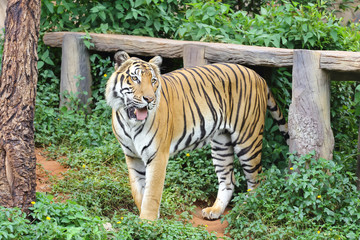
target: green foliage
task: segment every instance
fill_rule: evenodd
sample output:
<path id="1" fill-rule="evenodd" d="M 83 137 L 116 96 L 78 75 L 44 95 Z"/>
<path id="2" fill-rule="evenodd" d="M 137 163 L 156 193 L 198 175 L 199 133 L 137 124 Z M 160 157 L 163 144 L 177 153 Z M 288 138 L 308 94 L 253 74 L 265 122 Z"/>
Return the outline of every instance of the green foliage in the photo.
<path id="1" fill-rule="evenodd" d="M 224 0 L 220 2 L 230 5 L 233 10 L 240 10 L 245 11 L 249 13 L 257 13 L 260 11 L 260 7 L 267 1 L 264 0 Z"/>
<path id="2" fill-rule="evenodd" d="M 360 203 L 360 195 L 353 183 L 355 177 L 353 173 L 341 171 L 343 167 L 333 161 L 323 159 L 315 160 L 311 154 L 298 158 L 291 154 L 288 159 L 294 164 L 291 172 L 279 170 L 275 165 L 266 171 L 263 176 L 264 180 L 258 188 L 249 194 L 242 193 L 233 199 L 236 205 L 228 216 L 226 217 L 230 224 L 230 235 L 235 238 L 242 239 L 332 239 L 355 239 L 360 230 L 360 213 L 359 209 Z"/>
<path id="3" fill-rule="evenodd" d="M 1 221 L 0 230 L 0 239 L 20 239 L 20 237 L 25 235 L 29 233 L 29 230 L 28 225 L 30 222 L 30 220 L 26 219 L 26 214 L 24 213 L 19 209 L 14 208 L 12 209 L 7 209 L 1 206 L 0 207 L 0 223 Z"/>
<path id="4" fill-rule="evenodd" d="M 18 208 L 10 209 L 4 208 L 0 206 L 0 239 L 55 239 L 59 240 L 82 239 L 122 239 L 126 240 L 139 239 L 200 239 L 216 239 L 215 235 L 207 232 L 204 227 L 195 228 L 188 224 L 172 220 L 161 220 L 154 222 L 143 221 L 133 214 L 118 216 L 111 220 L 101 219 L 100 217 L 91 215 L 86 208 L 71 201 L 64 203 L 57 203 L 53 196 L 37 193 L 37 200 L 31 208 L 32 212 L 29 216 L 32 220 L 31 222 L 26 215 Z"/>
<path id="5" fill-rule="evenodd" d="M 283 136 L 280 134 L 278 126 L 275 122 L 271 116 L 269 112 L 267 112 L 265 121 L 263 142 L 262 161 L 264 168 L 270 168 L 274 164 L 281 168 L 281 169 L 285 168 L 288 164 L 286 160 L 288 151 L 288 147 Z M 290 106 L 291 100 L 291 80 L 290 82 L 291 75 L 286 68 L 278 68 L 280 69 L 273 70 L 270 81 L 268 83 L 275 98 L 284 116 L 287 116 L 288 106 Z"/>
<path id="6" fill-rule="evenodd" d="M 126 166 L 122 152 L 118 143 L 114 141 L 99 147 L 87 148 L 82 151 L 69 153 L 65 162 L 72 168 L 67 173 L 65 177 L 54 186 L 54 193 L 60 193 L 70 194 L 73 199 L 80 204 L 87 207 L 87 209 L 97 215 L 107 216 L 111 217 L 117 212 L 132 210 L 135 205 L 131 196 L 130 187 L 128 180 L 128 175 Z"/>
<path id="7" fill-rule="evenodd" d="M 167 215 L 175 215 L 179 212 L 191 211 L 195 203 L 200 201 L 208 204 L 212 204 L 216 196 L 217 190 L 217 179 L 211 159 L 211 151 L 209 145 L 207 147 L 190 152 L 182 152 L 169 159 L 166 178 L 165 182 L 165 186 L 161 208 L 162 214 Z"/>
<path id="8" fill-rule="evenodd" d="M 41 82 L 46 81 L 46 84 L 39 84 L 36 102 L 36 111 L 34 123 L 36 133 L 35 138 L 37 145 L 45 145 L 49 146 L 62 144 L 73 150 L 90 146 L 101 146 L 113 138 L 111 127 L 111 110 L 106 104 L 104 97 L 106 83 L 112 72 L 111 62 L 109 58 L 103 59 L 96 54 L 90 57 L 94 77 L 92 95 L 86 105 L 81 104 L 76 94 L 65 93 L 62 97 L 67 100 L 66 105 L 60 108 L 58 107 L 60 102 L 59 91 L 59 80 L 51 70 L 45 70 L 39 74 L 42 78 Z M 92 108 L 90 115 L 88 110 L 89 106 Z"/>
<path id="9" fill-rule="evenodd" d="M 121 239 L 157 240 L 160 239 L 197 239 L 201 240 L 204 239 L 208 240 L 212 239 L 216 240 L 217 238 L 214 233 L 209 234 L 204 227 L 194 228 L 189 223 L 185 224 L 181 222 L 172 220 L 164 220 L 160 219 L 154 222 L 142 221 L 136 216 L 129 213 L 127 217 L 115 218 L 113 226 L 117 232 L 117 237 L 121 237 Z"/>
<path id="10" fill-rule="evenodd" d="M 56 203 L 51 195 L 46 195 L 38 193 L 37 196 L 37 201 L 31 209 L 32 211 L 30 218 L 34 219 L 30 222 L 26 217 L 26 214 L 22 213 L 20 209 L 7 209 L 0 206 L 0 217 L 1 221 L 0 232 L 0 239 L 83 239 L 105 239 L 108 235 L 102 225 L 105 222 L 98 217 L 94 217 L 90 216 L 85 208 L 76 204 L 76 203 L 69 201 L 66 203 Z"/>
<path id="11" fill-rule="evenodd" d="M 184 8 L 184 4 L 192 1 L 181 1 L 181 4 L 176 0 L 139 0 L 117 1 L 95 1 L 79 0 L 75 1 L 63 0 L 50 1 L 52 0 L 42 0 L 43 9 L 42 7 L 41 19 L 43 31 L 88 31 L 102 33 L 113 32 L 125 34 L 155 36 L 160 37 L 169 36 L 176 31 L 178 23 L 182 16 L 180 9 Z"/>
<path id="12" fill-rule="evenodd" d="M 211 201 L 216 196 L 217 190 L 217 179 L 211 159 L 211 148 L 208 146 L 191 152 L 182 152 L 173 157 L 169 160 L 167 176 L 166 177 L 166 185 L 173 191 L 178 192 L 178 195 L 184 197 L 186 203 L 193 203 L 200 200 L 207 202 Z"/>
<path id="13" fill-rule="evenodd" d="M 191 7 L 187 9 L 185 16 L 184 22 L 179 28 L 176 34 L 177 37 L 188 40 L 213 41 L 218 41 L 236 43 L 248 45 L 253 45 L 288 48 L 349 50 L 358 51 L 360 47 L 359 43 L 360 37 L 357 33 L 359 27 L 352 25 L 347 27 L 341 26 L 340 21 L 332 12 L 325 11 L 326 7 L 322 1 L 316 4 L 301 5 L 295 2 L 283 1 L 273 1 L 268 4 L 262 6 L 259 13 L 252 16 L 244 11 L 232 11 L 229 5 L 220 3 L 213 0 L 190 4 Z"/>
<path id="14" fill-rule="evenodd" d="M 356 84 L 352 82 L 338 82 L 333 81 L 331 84 L 331 112 L 330 110 L 332 126 L 336 143 L 335 148 L 336 153 L 335 158 L 337 161 L 341 162 L 346 165 L 348 169 L 355 169 L 354 165 L 356 161 L 355 154 L 356 154 L 357 136 L 357 115 L 355 110 L 356 106 L 356 101 L 354 102 L 356 96 L 354 96 L 355 88 Z M 351 157 L 346 161 L 345 161 L 350 155 Z M 348 161 L 352 159 L 354 161 Z"/>

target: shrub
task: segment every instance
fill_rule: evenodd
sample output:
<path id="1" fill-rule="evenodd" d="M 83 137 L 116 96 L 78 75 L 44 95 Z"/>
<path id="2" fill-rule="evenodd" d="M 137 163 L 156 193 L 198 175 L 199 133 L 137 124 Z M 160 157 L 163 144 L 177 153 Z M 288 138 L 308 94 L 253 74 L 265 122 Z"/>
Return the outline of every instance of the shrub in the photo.
<path id="1" fill-rule="evenodd" d="M 342 171 L 342 167 L 334 162 L 323 159 L 315 160 L 311 154 L 298 158 L 291 154 L 289 158 L 294 165 L 291 174 L 287 170 L 281 171 L 275 165 L 266 171 L 263 176 L 266 181 L 261 182 L 260 186 L 250 194 L 241 193 L 234 198 L 235 206 L 226 218 L 230 224 L 229 234 L 234 238 L 269 239 L 339 239 L 355 239 L 360 230 L 360 213 L 359 209 L 360 203 L 360 194 L 353 183 L 354 179 L 354 174 Z"/>
<path id="2" fill-rule="evenodd" d="M 170 220 L 161 220 L 153 222 L 143 221 L 133 214 L 118 216 L 110 220 L 91 215 L 86 208 L 71 201 L 64 203 L 60 203 L 56 202 L 53 196 L 37 193 L 37 200 L 31 208 L 32 212 L 29 216 L 32 220 L 30 221 L 25 214 L 19 209 L 8 209 L 0 206 L 0 218 L 1 222 L 0 229 L 0 239 L 55 239 L 59 240 L 82 239 L 122 239 L 126 240 L 139 239 L 147 239 L 151 240 L 164 239 L 217 239 L 215 235 L 207 232 L 204 227 L 193 228 L 189 223 L 185 224 L 181 222 Z"/>
<path id="3" fill-rule="evenodd" d="M 85 208 L 76 204 L 76 203 L 69 201 L 66 203 L 55 203 L 53 197 L 54 196 L 37 193 L 37 201 L 31 209 L 32 211 L 29 217 L 33 219 L 31 222 L 27 219 L 25 214 L 18 209 L 7 209 L 0 206 L 0 218 L 2 223 L 0 227 L 0 239 L 105 239 L 108 235 L 103 226 L 104 221 L 97 217 L 91 217 Z"/>
<path id="4" fill-rule="evenodd" d="M 172 220 L 164 220 L 160 219 L 154 222 L 142 221 L 136 216 L 132 214 L 128 214 L 128 216 L 115 218 L 113 221 L 114 222 L 113 226 L 117 232 L 116 237 L 123 239 L 155 240 L 162 239 L 166 240 L 171 239 L 191 239 L 208 240 L 212 239 L 216 240 L 217 238 L 214 233 L 208 233 L 203 226 L 198 228 L 194 228 L 190 223 L 185 224 L 181 222 Z"/>
<path id="5" fill-rule="evenodd" d="M 345 27 L 340 24 L 341 19 L 338 19 L 332 12 L 326 11 L 326 6 L 324 2 L 316 4 L 309 3 L 303 5 L 293 1 L 272 1 L 262 6 L 259 13 L 252 16 L 244 11 L 233 11 L 229 5 L 213 1 L 201 1 L 194 3 L 188 5 L 192 6 L 186 10 L 185 18 L 176 33 L 177 37 L 188 40 L 215 41 L 229 42 L 250 45 L 290 48 L 340 50 L 347 50 L 358 51 L 360 48 L 360 36 L 355 32 L 359 30 L 356 24 Z"/>

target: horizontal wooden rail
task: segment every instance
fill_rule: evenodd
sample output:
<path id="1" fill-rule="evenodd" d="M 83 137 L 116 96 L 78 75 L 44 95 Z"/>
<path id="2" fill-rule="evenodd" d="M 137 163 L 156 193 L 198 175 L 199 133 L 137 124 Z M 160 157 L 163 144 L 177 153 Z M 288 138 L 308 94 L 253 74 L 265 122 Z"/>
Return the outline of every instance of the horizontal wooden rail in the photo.
<path id="1" fill-rule="evenodd" d="M 293 50 L 289 49 L 282 49 L 266 47 L 248 46 L 235 44 L 213 43 L 189 41 L 185 41 L 147 37 L 110 34 L 100 34 L 90 33 L 91 41 L 94 45 L 92 49 L 97 51 L 112 52 L 120 50 L 126 51 L 130 54 L 134 54 L 144 56 L 150 56 L 159 55 L 166 58 L 183 58 L 183 46 L 190 45 L 205 48 L 205 59 L 209 62 L 234 62 L 242 64 L 275 67 L 283 67 L 292 66 Z M 73 34 L 79 36 L 85 36 L 85 33 L 53 32 L 49 33 L 46 33 L 43 39 L 44 43 L 52 47 L 62 47 L 62 43 L 64 35 Z"/>
<path id="2" fill-rule="evenodd" d="M 321 55 L 320 60 L 320 68 L 326 70 L 338 71 L 343 72 L 360 72 L 360 52 L 356 52 L 336 51 L 319 51 Z"/>

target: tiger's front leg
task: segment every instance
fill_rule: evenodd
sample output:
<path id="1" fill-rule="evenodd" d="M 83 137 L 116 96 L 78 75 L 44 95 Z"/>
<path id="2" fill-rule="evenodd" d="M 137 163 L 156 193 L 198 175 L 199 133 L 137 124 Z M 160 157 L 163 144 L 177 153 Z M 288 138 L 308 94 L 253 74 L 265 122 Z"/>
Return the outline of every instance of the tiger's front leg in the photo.
<path id="1" fill-rule="evenodd" d="M 141 206 L 143 198 L 143 196 L 145 188 L 146 170 L 144 162 L 139 158 L 134 158 L 129 156 L 125 156 L 129 174 L 129 178 L 130 182 L 132 195 L 136 205 L 141 213 Z"/>
<path id="2" fill-rule="evenodd" d="M 163 154 L 158 153 L 155 157 L 146 167 L 146 180 L 145 189 L 142 202 L 140 216 L 141 219 L 154 220 L 159 217 L 159 212 L 162 195 L 166 173 L 166 168 L 169 156 L 169 153 Z"/>

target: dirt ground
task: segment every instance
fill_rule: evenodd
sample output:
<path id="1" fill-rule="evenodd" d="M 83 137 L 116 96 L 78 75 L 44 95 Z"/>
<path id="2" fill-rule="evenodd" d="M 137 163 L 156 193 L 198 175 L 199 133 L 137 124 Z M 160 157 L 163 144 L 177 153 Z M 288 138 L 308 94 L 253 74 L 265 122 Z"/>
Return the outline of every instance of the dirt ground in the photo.
<path id="1" fill-rule="evenodd" d="M 37 183 L 36 192 L 47 192 L 51 191 L 51 183 L 50 178 L 54 177 L 58 178 L 62 178 L 67 169 L 58 162 L 54 160 L 47 160 L 43 153 L 41 149 L 36 149 L 37 168 L 36 172 L 37 176 Z M 217 232 L 217 237 L 222 238 L 224 235 L 225 228 L 229 225 L 226 221 L 221 224 L 221 220 L 210 221 L 202 219 L 201 208 L 197 206 L 193 214 L 193 218 L 191 221 L 192 225 L 195 226 L 204 225 L 209 232 L 213 232 L 213 231 Z M 225 213 L 229 212 L 227 210 Z"/>

